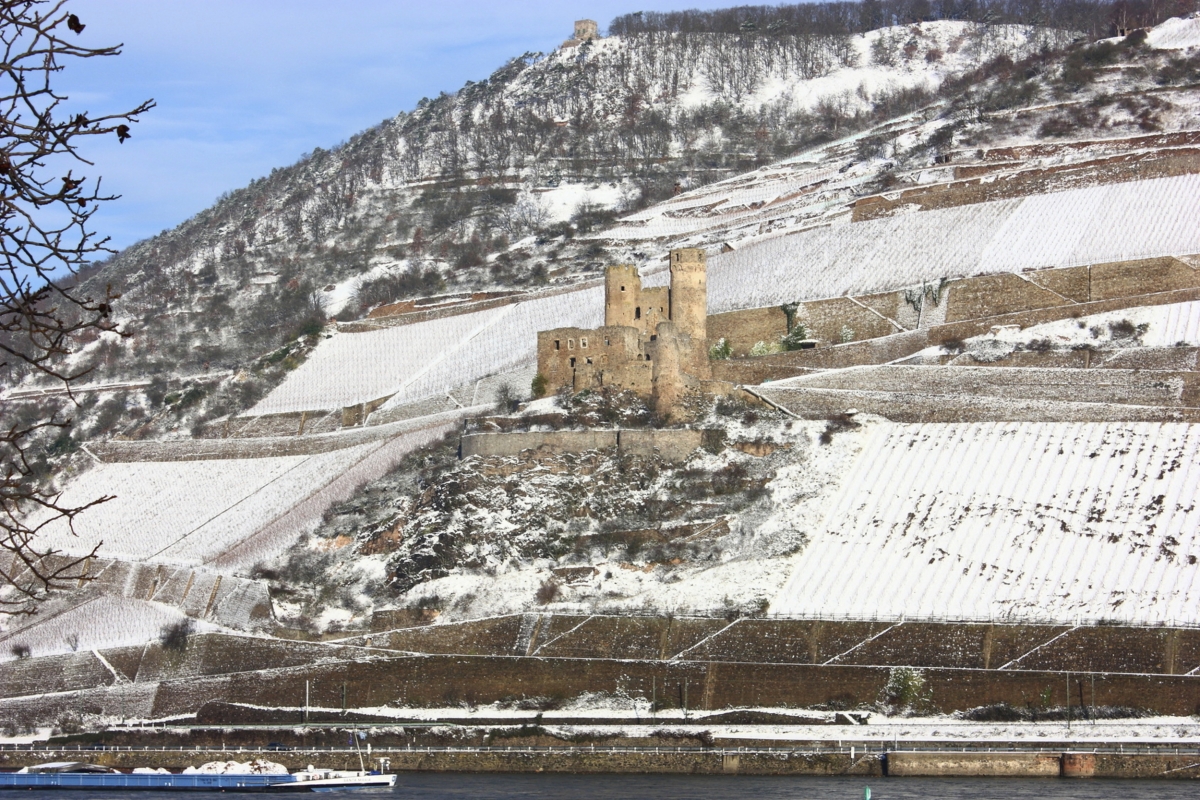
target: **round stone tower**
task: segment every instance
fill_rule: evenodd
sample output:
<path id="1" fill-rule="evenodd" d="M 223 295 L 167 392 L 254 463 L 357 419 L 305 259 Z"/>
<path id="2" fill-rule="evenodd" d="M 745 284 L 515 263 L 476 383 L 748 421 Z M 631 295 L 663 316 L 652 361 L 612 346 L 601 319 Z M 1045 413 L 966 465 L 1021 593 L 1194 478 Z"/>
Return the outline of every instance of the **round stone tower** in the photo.
<path id="1" fill-rule="evenodd" d="M 608 266 L 605 271 L 605 326 L 618 326 L 641 327 L 636 320 L 637 310 L 640 306 L 641 282 L 637 266 L 625 264 Z"/>
<path id="2" fill-rule="evenodd" d="M 707 334 L 706 320 L 707 316 L 706 262 L 705 251 L 696 247 L 670 251 L 670 269 L 671 279 L 669 319 L 674 323 L 678 332 L 690 336 L 697 347 L 703 350 L 706 346 Z"/>

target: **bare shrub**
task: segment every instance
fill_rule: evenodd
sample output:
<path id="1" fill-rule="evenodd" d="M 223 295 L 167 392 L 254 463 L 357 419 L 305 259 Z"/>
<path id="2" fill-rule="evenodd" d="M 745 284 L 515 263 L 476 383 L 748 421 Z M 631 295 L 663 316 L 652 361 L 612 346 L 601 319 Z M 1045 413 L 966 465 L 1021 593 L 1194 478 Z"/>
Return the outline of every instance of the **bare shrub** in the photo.
<path id="1" fill-rule="evenodd" d="M 14 643 L 11 647 L 11 651 L 14 656 L 19 659 L 27 659 L 31 657 L 32 653 L 30 646 L 24 643 Z"/>
<path id="2" fill-rule="evenodd" d="M 1034 339 L 1026 345 L 1026 349 L 1032 352 L 1041 353 L 1051 352 L 1054 349 L 1053 344 L 1048 338 L 1041 338 L 1039 339 Z"/>
<path id="3" fill-rule="evenodd" d="M 1136 325 L 1128 319 L 1122 319 L 1108 324 L 1110 337 L 1114 340 L 1128 340 L 1137 341 L 1150 329 L 1147 323 Z"/>
<path id="4" fill-rule="evenodd" d="M 943 339 L 939 346 L 942 350 L 949 354 L 960 354 L 966 351 L 967 345 L 963 339 L 955 337 Z"/>
<path id="5" fill-rule="evenodd" d="M 561 586 L 557 580 L 551 578 L 542 582 L 536 592 L 535 597 L 539 605 L 546 605 L 552 602 L 558 598 L 561 590 Z"/>
<path id="6" fill-rule="evenodd" d="M 520 404 L 520 399 L 515 390 L 509 384 L 505 383 L 498 388 L 495 395 L 495 407 L 496 413 L 503 414 L 509 414 L 515 412 L 518 408 Z"/>
<path id="7" fill-rule="evenodd" d="M 190 618 L 185 618 L 176 622 L 161 626 L 159 637 L 164 650 L 181 651 L 186 650 L 190 637 L 195 629 L 194 621 Z"/>
<path id="8" fill-rule="evenodd" d="M 861 424 L 854 420 L 854 415 L 849 413 L 845 413 L 836 415 L 827 420 L 826 427 L 819 437 L 820 444 L 826 445 L 831 444 L 835 434 L 859 428 Z"/>

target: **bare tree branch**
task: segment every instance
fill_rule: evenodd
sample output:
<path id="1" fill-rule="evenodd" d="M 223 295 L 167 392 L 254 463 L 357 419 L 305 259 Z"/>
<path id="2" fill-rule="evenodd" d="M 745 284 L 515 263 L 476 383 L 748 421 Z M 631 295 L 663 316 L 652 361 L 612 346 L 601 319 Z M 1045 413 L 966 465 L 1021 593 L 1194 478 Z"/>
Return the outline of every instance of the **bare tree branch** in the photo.
<path id="1" fill-rule="evenodd" d="M 90 221 L 100 204 L 117 198 L 102 192 L 100 179 L 82 172 L 93 164 L 79 153 L 87 137 L 116 136 L 123 144 L 139 115 L 155 107 L 151 100 L 128 112 L 94 115 L 89 111 L 66 113 L 67 98 L 53 89 L 53 80 L 69 61 L 119 55 L 121 46 L 89 47 L 78 42 L 86 26 L 67 9 L 67 0 L 0 0 L 0 368 L 12 375 L 30 371 L 69 386 L 90 370 L 72 365 L 67 357 L 78 348 L 82 337 L 103 333 L 125 336 L 112 319 L 112 304 L 118 297 L 109 287 L 101 298 L 79 293 L 73 279 L 81 267 L 113 251 L 91 227 Z M 29 453 L 33 440 L 51 430 L 68 431 L 73 421 L 50 408 L 31 424 L 14 422 L 11 407 L 0 406 L 0 567 L 0 612 L 29 611 L 52 590 L 86 579 L 86 561 L 96 554 L 66 556 L 40 542 L 45 531 L 64 526 L 73 533 L 77 515 L 112 498 L 100 497 L 80 505 L 63 504 L 59 492 L 42 485 Z"/>

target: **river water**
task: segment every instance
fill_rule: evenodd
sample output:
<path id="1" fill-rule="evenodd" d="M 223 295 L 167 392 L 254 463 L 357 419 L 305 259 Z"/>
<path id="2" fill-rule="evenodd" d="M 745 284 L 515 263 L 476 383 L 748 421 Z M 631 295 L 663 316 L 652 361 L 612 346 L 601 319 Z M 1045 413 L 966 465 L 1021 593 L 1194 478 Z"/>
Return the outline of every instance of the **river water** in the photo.
<path id="1" fill-rule="evenodd" d="M 1141 781 L 1038 779 L 968 779 L 765 777 L 726 776 L 545 775 L 512 774 L 400 773 L 395 791 L 373 790 L 324 793 L 322 797 L 341 795 L 359 800 L 564 800 L 862 800 L 865 787 L 870 787 L 872 800 L 1021 800 L 1125 800 L 1191 798 L 1200 797 L 1200 785 L 1190 780 L 1149 780 Z M 181 797 L 175 793 L 147 792 L 79 792 L 65 794 L 66 800 L 162 800 Z M 230 794 L 190 792 L 183 796 L 191 800 L 229 800 Z"/>

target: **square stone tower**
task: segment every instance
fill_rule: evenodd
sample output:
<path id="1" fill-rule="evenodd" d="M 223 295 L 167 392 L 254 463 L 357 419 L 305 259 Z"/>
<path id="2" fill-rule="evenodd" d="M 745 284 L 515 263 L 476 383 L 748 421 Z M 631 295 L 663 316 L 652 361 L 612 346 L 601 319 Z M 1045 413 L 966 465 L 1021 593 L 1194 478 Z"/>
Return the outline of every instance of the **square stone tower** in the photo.
<path id="1" fill-rule="evenodd" d="M 574 26 L 574 34 L 573 39 L 580 42 L 599 39 L 598 26 L 597 21 L 585 19 L 575 21 Z"/>
<path id="2" fill-rule="evenodd" d="M 604 327 L 596 329 L 561 328 L 538 332 L 538 370 L 552 391 L 566 386 L 574 392 L 607 386 L 631 390 L 654 401 L 657 411 L 665 417 L 672 417 L 682 396 L 703 391 L 703 383 L 712 379 L 707 347 L 706 255 L 702 248 L 676 249 L 669 254 L 670 286 L 643 287 L 637 267 L 629 264 L 609 266 L 605 272 L 605 300 Z"/>

